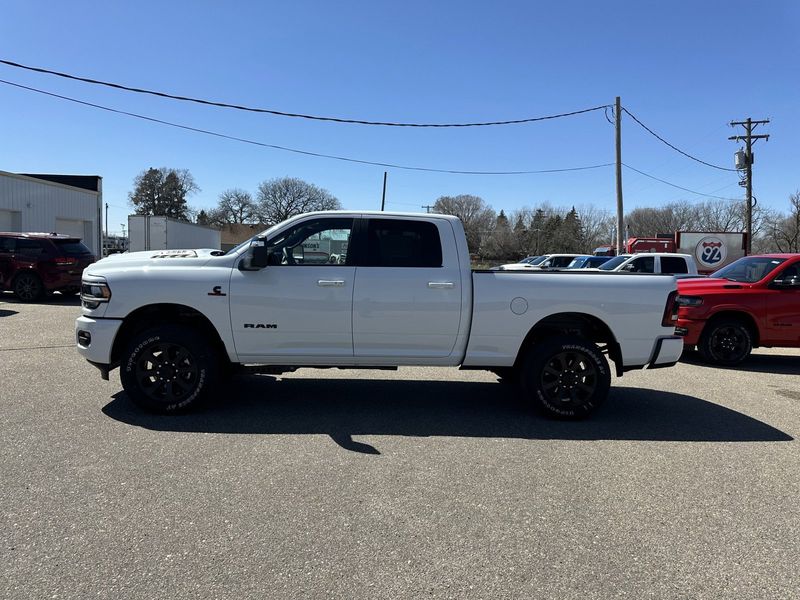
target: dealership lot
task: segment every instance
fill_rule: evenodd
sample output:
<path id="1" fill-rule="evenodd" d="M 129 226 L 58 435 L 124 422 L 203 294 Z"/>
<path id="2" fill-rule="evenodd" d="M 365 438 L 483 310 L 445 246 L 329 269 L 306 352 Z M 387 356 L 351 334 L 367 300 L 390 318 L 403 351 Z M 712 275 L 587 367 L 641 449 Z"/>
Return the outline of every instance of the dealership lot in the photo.
<path id="1" fill-rule="evenodd" d="M 20 305 L 8 294 L 0 296 L 0 483 L 1 598 L 535 598 L 788 598 L 798 596 L 800 553 L 800 350 L 758 350 L 741 370 L 712 369 L 689 358 L 673 369 L 630 373 L 616 380 L 608 404 L 589 422 L 553 422 L 528 414 L 509 388 L 488 373 L 429 368 L 403 368 L 398 371 L 302 370 L 282 377 L 252 376 L 235 379 L 218 405 L 185 417 L 158 417 L 142 413 L 127 402 L 115 371 L 108 383 L 71 348 L 78 300 L 56 296 L 44 304 Z"/>

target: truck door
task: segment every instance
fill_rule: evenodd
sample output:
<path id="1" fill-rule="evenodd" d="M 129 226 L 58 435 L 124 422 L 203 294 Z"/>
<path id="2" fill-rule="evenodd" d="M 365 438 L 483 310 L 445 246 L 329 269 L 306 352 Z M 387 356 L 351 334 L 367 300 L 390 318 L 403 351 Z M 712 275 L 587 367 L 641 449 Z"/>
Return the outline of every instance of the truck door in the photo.
<path id="1" fill-rule="evenodd" d="M 396 217 L 392 218 L 370 218 L 365 224 L 363 250 L 359 250 L 353 305 L 353 336 L 355 357 L 448 357 L 453 351 L 459 330 L 461 314 L 462 283 L 453 229 L 447 221 L 424 221 L 411 218 Z"/>
<path id="2" fill-rule="evenodd" d="M 233 270 L 230 288 L 230 303 L 231 321 L 237 353 L 242 361 L 248 360 L 270 362 L 280 357 L 353 357 L 352 326 L 352 301 L 355 267 L 351 265 L 348 250 L 354 219 L 349 217 L 314 217 L 296 224 L 267 240 L 270 265 L 258 271 Z"/>
<path id="3" fill-rule="evenodd" d="M 777 345 L 800 346 L 800 286 L 789 287 L 771 285 L 767 291 L 766 297 L 768 332 L 770 340 Z M 783 281 L 800 279 L 800 263 L 796 263 L 783 269 L 775 279 Z"/>

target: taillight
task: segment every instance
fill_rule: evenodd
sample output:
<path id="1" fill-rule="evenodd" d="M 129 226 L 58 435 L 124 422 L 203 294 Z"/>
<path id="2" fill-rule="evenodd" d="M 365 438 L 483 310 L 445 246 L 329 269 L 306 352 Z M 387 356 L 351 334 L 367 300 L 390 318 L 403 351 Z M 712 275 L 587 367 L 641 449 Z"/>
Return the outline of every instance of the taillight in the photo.
<path id="1" fill-rule="evenodd" d="M 64 257 L 56 257 L 54 261 L 56 265 L 63 266 L 73 266 L 78 264 L 78 260 L 74 258 Z"/>
<path id="2" fill-rule="evenodd" d="M 678 315 L 678 305 L 676 301 L 678 295 L 678 291 L 672 291 L 668 296 L 662 320 L 662 326 L 667 327 L 674 327 L 677 321 Z"/>

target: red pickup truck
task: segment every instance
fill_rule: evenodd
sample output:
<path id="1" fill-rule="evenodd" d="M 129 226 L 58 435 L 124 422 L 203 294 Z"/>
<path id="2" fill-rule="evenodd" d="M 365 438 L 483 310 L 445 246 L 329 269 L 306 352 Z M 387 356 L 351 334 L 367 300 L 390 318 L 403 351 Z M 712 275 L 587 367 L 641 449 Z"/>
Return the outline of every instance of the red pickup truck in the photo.
<path id="1" fill-rule="evenodd" d="M 732 366 L 742 362 L 750 353 L 753 347 L 800 347 L 800 254 L 769 254 L 744 257 L 712 274 L 709 278 L 678 280 L 679 297 L 677 301 L 679 307 L 676 334 L 683 336 L 685 349 L 697 348 L 704 360 L 717 365 Z"/>

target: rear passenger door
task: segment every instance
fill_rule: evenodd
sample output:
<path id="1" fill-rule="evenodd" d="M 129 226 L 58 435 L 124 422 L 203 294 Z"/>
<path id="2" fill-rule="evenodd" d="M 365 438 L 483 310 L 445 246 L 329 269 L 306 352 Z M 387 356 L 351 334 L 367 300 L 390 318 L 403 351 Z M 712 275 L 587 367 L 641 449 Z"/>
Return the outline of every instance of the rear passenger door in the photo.
<path id="1" fill-rule="evenodd" d="M 355 357 L 409 357 L 447 357 L 453 352 L 461 320 L 462 282 L 453 230 L 447 220 L 424 221 L 411 218 L 367 218 L 362 223 L 363 243 L 358 254 L 353 299 L 353 340 Z"/>

